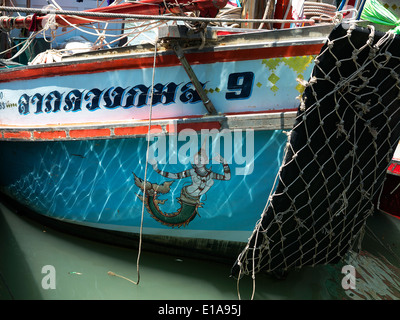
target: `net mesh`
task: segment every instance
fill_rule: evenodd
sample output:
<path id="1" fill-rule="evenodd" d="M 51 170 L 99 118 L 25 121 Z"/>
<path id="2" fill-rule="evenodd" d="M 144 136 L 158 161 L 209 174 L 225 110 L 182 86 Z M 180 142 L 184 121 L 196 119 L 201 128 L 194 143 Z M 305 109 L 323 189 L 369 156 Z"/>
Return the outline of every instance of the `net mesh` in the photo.
<path id="1" fill-rule="evenodd" d="M 374 203 L 384 181 L 386 171 L 400 136 L 399 114 L 400 94 L 400 50 L 399 37 L 390 32 L 385 34 L 376 32 L 374 27 L 362 28 L 351 25 L 339 25 L 331 33 L 319 56 L 315 60 L 315 66 L 303 94 L 294 126 L 289 135 L 285 157 L 277 177 L 274 192 L 270 197 L 247 245 L 236 261 L 232 271 L 233 275 L 254 274 L 260 271 L 274 272 L 311 265 L 338 263 L 350 249 L 359 249 L 367 218 L 374 212 Z"/>

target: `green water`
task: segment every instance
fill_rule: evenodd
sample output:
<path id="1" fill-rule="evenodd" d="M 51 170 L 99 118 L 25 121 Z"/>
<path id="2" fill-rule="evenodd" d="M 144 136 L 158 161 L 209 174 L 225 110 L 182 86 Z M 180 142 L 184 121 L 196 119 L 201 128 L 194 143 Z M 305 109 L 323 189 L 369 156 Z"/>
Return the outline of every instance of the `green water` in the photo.
<path id="1" fill-rule="evenodd" d="M 231 264 L 224 264 L 148 252 L 142 252 L 139 264 L 140 276 L 140 284 L 136 285 L 124 279 L 108 275 L 108 270 L 136 281 L 137 279 L 137 251 L 90 241 L 53 230 L 25 218 L 4 205 L 0 203 L 0 299 L 81 300 L 86 299 L 175 300 L 228 300 L 237 301 L 239 291 L 241 299 L 250 299 L 254 284 L 248 276 L 240 280 L 238 292 L 236 280 L 229 277 Z M 299 299 L 316 300 L 339 299 L 400 299 L 400 281 L 399 266 L 400 246 L 399 242 L 400 220 L 387 216 L 378 215 L 373 217 L 374 235 L 367 233 L 363 245 L 363 254 L 350 258 L 350 263 L 354 265 L 357 271 L 356 290 L 344 290 L 341 283 L 344 276 L 341 272 L 342 264 L 325 266 L 309 267 L 291 272 L 285 280 L 278 280 L 262 273 L 256 276 L 254 300 L 285 299 Z M 51 273 L 42 272 L 42 268 L 49 265 L 53 266 L 55 288 L 44 288 L 41 281 Z"/>

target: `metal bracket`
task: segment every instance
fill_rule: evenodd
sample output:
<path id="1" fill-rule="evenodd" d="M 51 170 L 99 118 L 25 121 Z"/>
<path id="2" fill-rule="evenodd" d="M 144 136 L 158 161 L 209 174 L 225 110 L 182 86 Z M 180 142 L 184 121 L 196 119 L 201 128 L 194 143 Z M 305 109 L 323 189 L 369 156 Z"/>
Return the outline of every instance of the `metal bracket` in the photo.
<path id="1" fill-rule="evenodd" d="M 205 107 L 210 115 L 216 115 L 217 113 L 216 109 L 211 101 L 208 97 L 197 77 L 187 60 L 179 43 L 176 42 L 172 44 L 172 47 L 174 51 L 181 63 L 189 77 L 196 90 L 200 97 Z"/>

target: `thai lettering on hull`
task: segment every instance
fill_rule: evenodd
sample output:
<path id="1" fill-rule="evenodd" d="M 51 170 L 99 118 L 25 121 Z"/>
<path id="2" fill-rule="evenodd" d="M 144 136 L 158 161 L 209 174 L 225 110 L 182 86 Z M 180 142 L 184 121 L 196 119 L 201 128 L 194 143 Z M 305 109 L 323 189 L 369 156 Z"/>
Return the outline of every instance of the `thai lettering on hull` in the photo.
<path id="1" fill-rule="evenodd" d="M 178 102 L 194 104 L 201 101 L 201 99 L 191 82 L 183 83 L 168 82 L 164 84 L 160 83 L 155 84 L 152 101 L 150 101 L 151 97 L 151 85 L 147 86 L 143 84 L 127 87 L 116 86 L 104 89 L 94 88 L 88 90 L 74 89 L 64 92 L 54 90 L 48 93 L 36 93 L 29 95 L 25 93 L 21 95 L 18 101 L 18 110 L 21 115 L 40 114 L 64 111 L 65 112 L 76 112 L 85 109 L 92 111 L 104 108 L 108 109 L 123 108 L 127 109 L 133 107 L 140 108 L 152 103 L 153 106 L 158 104 L 167 105 Z M 240 73 L 231 73 L 228 77 L 225 100 L 245 99 L 251 96 L 254 77 L 254 72 L 242 72 Z M 207 82 L 201 83 L 204 89 Z"/>

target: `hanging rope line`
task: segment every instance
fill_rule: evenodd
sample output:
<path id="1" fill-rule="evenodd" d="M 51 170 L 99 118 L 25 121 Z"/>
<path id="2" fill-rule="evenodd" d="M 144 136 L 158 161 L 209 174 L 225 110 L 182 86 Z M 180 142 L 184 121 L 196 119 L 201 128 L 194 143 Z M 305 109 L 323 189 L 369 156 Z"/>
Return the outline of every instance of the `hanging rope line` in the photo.
<path id="1" fill-rule="evenodd" d="M 156 68 L 157 46 L 156 42 L 154 49 L 153 69 L 152 74 L 152 80 L 150 101 L 149 108 L 149 116 L 147 138 L 146 157 L 144 179 L 144 187 L 143 192 L 146 192 L 148 163 L 149 157 L 151 129 L 152 122 L 153 100 L 154 94 L 155 72 Z M 143 224 L 145 208 L 145 202 L 143 199 L 142 203 L 141 218 L 139 236 L 138 252 L 136 264 L 137 272 L 137 281 L 132 280 L 114 273 L 115 272 L 109 271 L 108 274 L 112 276 L 117 276 L 133 283 L 138 286 L 140 282 L 140 260 L 142 251 L 143 235 Z"/>

